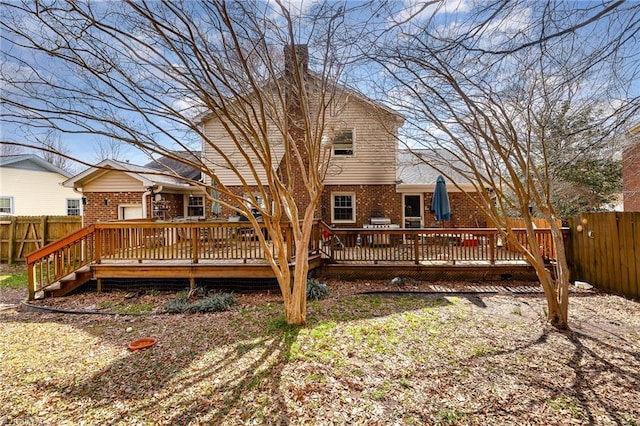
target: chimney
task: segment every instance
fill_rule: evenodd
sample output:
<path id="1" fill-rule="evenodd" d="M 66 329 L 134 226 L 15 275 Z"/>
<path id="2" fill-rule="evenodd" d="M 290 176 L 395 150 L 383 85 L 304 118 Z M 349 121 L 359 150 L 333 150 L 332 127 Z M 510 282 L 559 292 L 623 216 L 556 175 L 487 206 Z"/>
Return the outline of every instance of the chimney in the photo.
<path id="1" fill-rule="evenodd" d="M 308 69 L 308 61 L 309 57 L 308 52 L 308 46 L 305 44 L 297 44 L 292 46 L 295 50 L 295 54 L 297 61 L 297 63 L 300 68 L 300 70 L 303 75 L 307 73 Z M 285 75 L 289 76 L 293 73 L 295 64 L 294 61 L 292 47 L 290 44 L 284 45 L 284 57 Z"/>

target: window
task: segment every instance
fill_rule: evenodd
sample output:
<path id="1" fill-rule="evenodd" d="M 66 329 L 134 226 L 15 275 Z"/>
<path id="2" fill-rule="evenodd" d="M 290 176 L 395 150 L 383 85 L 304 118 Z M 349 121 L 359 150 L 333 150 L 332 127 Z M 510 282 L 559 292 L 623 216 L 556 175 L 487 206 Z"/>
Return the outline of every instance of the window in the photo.
<path id="1" fill-rule="evenodd" d="M 332 193 L 332 222 L 352 223 L 355 222 L 355 194 L 351 193 Z"/>
<path id="2" fill-rule="evenodd" d="M 0 213 L 5 213 L 12 214 L 14 206 L 13 205 L 13 197 L 1 196 L 0 199 Z"/>
<path id="3" fill-rule="evenodd" d="M 186 216 L 195 216 L 204 217 L 204 196 L 197 196 L 189 195 L 188 199 L 187 208 L 187 212 Z"/>
<path id="4" fill-rule="evenodd" d="M 248 193 L 243 194 L 244 202 L 245 206 L 251 209 L 251 210 L 255 217 L 259 215 L 258 211 L 255 206 L 256 204 L 261 209 L 266 209 L 266 203 L 264 198 L 258 193 L 249 194 Z M 255 204 L 251 201 L 255 198 Z"/>
<path id="5" fill-rule="evenodd" d="M 339 132 L 333 141 L 333 151 L 334 155 L 341 156 L 348 156 L 353 155 L 353 130 L 347 130 Z"/>
<path id="6" fill-rule="evenodd" d="M 80 216 L 81 214 L 81 200 L 79 199 L 67 199 L 66 202 L 66 207 L 67 215 L 70 216 Z"/>

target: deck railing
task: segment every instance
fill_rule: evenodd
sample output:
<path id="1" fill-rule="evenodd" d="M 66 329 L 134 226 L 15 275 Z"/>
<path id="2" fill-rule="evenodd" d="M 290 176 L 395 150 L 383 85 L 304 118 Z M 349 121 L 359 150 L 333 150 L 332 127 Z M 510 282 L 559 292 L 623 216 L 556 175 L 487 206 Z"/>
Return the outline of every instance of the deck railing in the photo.
<path id="1" fill-rule="evenodd" d="M 29 287 L 29 300 L 33 299 L 36 292 L 40 291 L 85 266 L 89 265 L 95 260 L 96 234 L 96 227 L 92 225 L 78 230 L 55 242 L 49 244 L 31 253 L 26 257 Z"/>
<path id="2" fill-rule="evenodd" d="M 497 229 L 487 228 L 419 228 L 411 229 L 359 228 L 347 229 L 332 228 L 325 231 L 331 235 L 325 242 L 327 255 L 333 262 L 369 262 L 373 263 L 406 261 L 418 264 L 438 264 L 483 263 L 494 264 L 502 262 L 524 261 L 523 253 L 503 238 Z M 535 229 L 537 243 L 545 259 L 555 259 L 555 250 L 549 229 Z M 511 234 L 527 248 L 526 229 L 513 229 Z"/>
<path id="3" fill-rule="evenodd" d="M 75 232 L 28 255 L 29 298 L 83 267 L 93 263 L 127 261 L 125 262 L 182 261 L 196 264 L 202 262 L 238 262 L 263 261 L 265 257 L 257 232 L 261 232 L 268 244 L 272 243 L 265 227 L 256 232 L 249 223 L 227 222 L 139 222 L 126 221 L 95 224 Z M 313 227 L 309 250 L 310 255 L 322 255 L 334 262 L 378 263 L 385 262 L 407 262 L 430 265 L 486 262 L 490 264 L 501 262 L 523 260 L 522 253 L 512 248 L 507 241 L 502 241 L 497 230 L 485 228 L 463 229 L 458 228 L 400 229 L 371 228 L 361 229 L 333 229 L 318 221 Z M 537 243 L 547 258 L 555 259 L 555 252 L 549 229 L 536 229 Z M 287 223 L 282 225 L 287 247 L 288 261 L 292 262 L 295 249 L 291 228 Z M 517 240 L 526 242 L 525 230 L 518 229 L 512 231 Z"/>

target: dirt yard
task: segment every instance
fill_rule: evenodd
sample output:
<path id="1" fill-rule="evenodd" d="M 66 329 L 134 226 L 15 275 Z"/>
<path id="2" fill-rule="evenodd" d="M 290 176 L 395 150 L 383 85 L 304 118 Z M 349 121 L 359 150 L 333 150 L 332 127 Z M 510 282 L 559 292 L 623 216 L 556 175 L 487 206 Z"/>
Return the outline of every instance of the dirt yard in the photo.
<path id="1" fill-rule="evenodd" d="M 33 312 L 18 308 L 0 310 L 0 424 L 234 424 L 495 425 L 640 425 L 640 303 L 594 292 L 575 292 L 571 299 L 571 332 L 557 332 L 544 323 L 545 302 L 542 294 L 489 293 L 422 293 L 429 284 L 416 281 L 395 286 L 386 281 L 330 282 L 331 296 L 308 304 L 308 323 L 304 328 L 285 325 L 280 295 L 272 293 L 239 295 L 239 303 L 226 313 L 164 315 L 162 306 L 175 295 L 153 292 L 83 293 L 69 297 L 39 301 L 37 305 L 72 311 L 91 311 L 99 314 L 75 314 Z M 145 337 L 157 338 L 156 346 L 131 353 L 127 343 Z M 17 302 L 25 296 L 2 290 L 0 301 Z M 466 283 L 440 283 L 464 289 Z"/>

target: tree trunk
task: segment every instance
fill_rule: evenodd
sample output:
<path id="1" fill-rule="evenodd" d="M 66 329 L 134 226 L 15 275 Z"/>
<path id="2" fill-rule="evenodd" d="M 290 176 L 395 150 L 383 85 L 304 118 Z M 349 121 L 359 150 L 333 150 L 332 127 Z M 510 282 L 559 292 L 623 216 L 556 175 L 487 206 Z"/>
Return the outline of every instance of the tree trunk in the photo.
<path id="1" fill-rule="evenodd" d="M 309 267 L 308 262 L 308 244 L 302 244 L 302 242 L 297 242 L 296 249 L 296 255 L 293 275 L 289 277 L 291 281 L 290 288 L 290 295 L 288 302 L 285 306 L 285 317 L 287 324 L 296 325 L 304 325 L 306 322 L 306 304 L 307 276 Z"/>
<path id="2" fill-rule="evenodd" d="M 557 329 L 568 329 L 568 307 L 569 301 L 568 294 L 569 280 L 568 267 L 564 247 L 564 243 L 561 231 L 556 223 L 550 224 L 553 241 L 556 251 L 555 278 L 543 259 L 541 253 L 531 259 L 530 262 L 534 268 L 544 291 L 547 303 L 547 322 Z M 528 236 L 529 244 L 537 244 L 534 234 Z M 556 219 L 548 219 L 549 222 Z"/>

